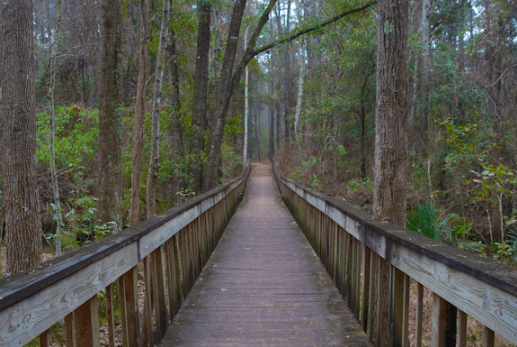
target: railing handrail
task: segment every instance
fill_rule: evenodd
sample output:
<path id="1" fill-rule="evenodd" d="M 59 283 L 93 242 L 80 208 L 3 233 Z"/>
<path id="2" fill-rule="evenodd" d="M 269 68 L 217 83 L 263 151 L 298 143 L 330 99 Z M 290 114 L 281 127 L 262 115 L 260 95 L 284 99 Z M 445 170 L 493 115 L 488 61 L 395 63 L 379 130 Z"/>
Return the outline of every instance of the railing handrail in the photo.
<path id="1" fill-rule="evenodd" d="M 335 222 L 363 244 L 389 263 L 427 287 L 439 296 L 499 334 L 515 343 L 517 339 L 517 271 L 507 266 L 431 239 L 388 222 L 374 221 L 371 215 L 357 209 L 343 202 L 307 188 L 282 175 L 279 165 L 275 162 L 274 171 L 283 196 L 284 185 L 294 192 L 301 198 Z M 468 290 L 479 291 L 472 299 L 479 298 L 482 308 L 468 307 Z M 436 283 L 436 277 L 442 276 L 439 272 L 450 277 L 449 286 L 444 283 Z M 499 300 L 499 312 L 494 312 L 494 300 Z M 460 290 L 465 290 L 464 295 L 459 295 Z M 462 278 L 454 280 L 454 276 Z"/>
<path id="2" fill-rule="evenodd" d="M 243 170 L 241 176 L 209 191 L 127 229 L 94 242 L 56 258 L 37 265 L 20 273 L 9 276 L 0 280 L 0 333 L 5 332 L 7 321 L 11 312 L 11 308 L 25 300 L 30 300 L 44 289 L 66 281 L 72 276 L 77 275 L 82 271 L 91 278 L 84 278 L 84 282 L 91 279 L 93 288 L 87 292 L 96 293 L 121 275 L 136 266 L 139 262 L 190 223 L 198 216 L 212 207 L 234 189 L 243 183 L 247 178 L 250 171 L 249 163 Z M 83 296 L 74 292 L 79 298 L 70 298 L 69 306 L 57 315 L 57 321 L 78 307 L 89 298 L 88 293 Z M 91 269 L 97 265 L 101 266 L 111 265 L 112 269 Z M 117 262 L 115 267 L 112 261 Z M 91 273 L 85 272 L 88 268 Z M 45 300 L 44 297 L 36 300 Z"/>

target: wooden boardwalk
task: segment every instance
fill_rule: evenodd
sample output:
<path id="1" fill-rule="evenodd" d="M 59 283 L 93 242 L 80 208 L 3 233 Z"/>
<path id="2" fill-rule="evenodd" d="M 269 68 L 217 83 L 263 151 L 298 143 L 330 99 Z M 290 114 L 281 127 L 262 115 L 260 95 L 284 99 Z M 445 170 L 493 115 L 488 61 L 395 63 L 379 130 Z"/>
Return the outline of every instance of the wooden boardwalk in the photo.
<path id="1" fill-rule="evenodd" d="M 280 199 L 270 167 L 256 164 L 253 168 L 244 199 L 219 242 L 217 247 L 169 329 L 159 346 L 236 346 L 371 346 L 365 335 L 291 215 Z"/>

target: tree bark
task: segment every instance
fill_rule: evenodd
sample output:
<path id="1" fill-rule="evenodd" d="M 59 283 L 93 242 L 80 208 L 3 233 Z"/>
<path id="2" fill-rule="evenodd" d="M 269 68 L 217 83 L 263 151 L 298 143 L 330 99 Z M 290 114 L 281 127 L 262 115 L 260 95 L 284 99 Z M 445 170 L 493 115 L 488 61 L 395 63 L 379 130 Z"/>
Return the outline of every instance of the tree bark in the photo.
<path id="1" fill-rule="evenodd" d="M 249 107 L 249 70 L 247 65 L 245 71 L 245 75 L 244 98 L 244 133 L 243 156 L 243 163 L 246 163 L 247 161 L 248 133 L 248 129 Z M 245 33 L 244 40 L 246 45 L 248 35 L 249 27 L 247 27 Z"/>
<path id="2" fill-rule="evenodd" d="M 408 73 L 407 69 L 408 51 L 407 43 L 408 37 L 408 0 L 385 0 L 378 3 L 379 18 L 377 64 L 377 99 L 376 122 L 375 163 L 374 198 L 373 213 L 376 220 L 386 220 L 404 227 L 405 223 L 408 161 L 406 145 L 406 125 L 408 102 Z"/>
<path id="3" fill-rule="evenodd" d="M 55 150 L 55 95 L 57 47 L 60 40 L 60 30 L 62 15 L 62 1 L 58 0 L 57 7 L 57 21 L 55 29 L 54 38 L 51 44 L 50 79 L 49 95 L 51 104 L 50 109 L 50 168 L 52 180 L 54 199 L 54 208 L 53 208 L 56 218 L 55 244 L 55 252 L 56 256 L 60 256 L 62 253 L 61 236 L 61 229 L 63 222 L 59 190 L 59 185 L 55 157 L 56 159 Z"/>
<path id="4" fill-rule="evenodd" d="M 147 218 L 153 217 L 156 212 L 156 188 L 160 163 L 159 161 L 160 133 L 160 120 L 163 74 L 164 76 L 164 52 L 168 42 L 169 13 L 170 5 L 169 0 L 163 0 L 162 19 L 160 31 L 160 38 L 157 56 L 153 96 L 152 119 L 151 150 L 150 156 L 146 190 L 147 210 Z"/>
<path id="5" fill-rule="evenodd" d="M 2 83 L 2 100 L 1 107 L 2 113 L 4 182 L 3 203 L 5 218 L 6 273 L 10 275 L 19 272 L 40 262 L 42 229 L 41 225 L 36 167 L 36 125 L 35 100 L 33 18 L 32 0 L 4 0 L 0 6 L 0 79 Z"/>
<path id="6" fill-rule="evenodd" d="M 98 77 L 99 85 L 99 184 L 98 189 L 99 201 L 98 208 L 99 218 L 102 223 L 114 222 L 120 227 L 120 216 L 122 196 L 121 184 L 122 178 L 122 156 L 121 143 L 122 121 L 121 111 L 117 110 L 119 89 L 118 84 L 118 60 L 121 44 L 121 31 L 122 5 L 120 0 L 101 0 L 100 47 L 100 73 Z"/>
<path id="7" fill-rule="evenodd" d="M 285 139 L 289 144 L 290 138 L 290 122 L 289 118 L 290 104 L 290 41 L 285 42 L 284 61 L 284 109 L 285 131 Z M 287 0 L 286 28 L 286 33 L 290 33 L 290 23 L 291 1 Z"/>
<path id="8" fill-rule="evenodd" d="M 421 85 L 420 102 L 421 106 L 420 123 L 420 140 L 422 143 L 422 149 L 425 149 L 427 145 L 428 131 L 428 118 L 429 108 L 428 104 L 429 90 L 429 79 L 430 57 L 429 34 L 430 36 L 429 24 L 430 4 L 430 0 L 422 0 L 422 13 L 421 24 L 422 46 Z"/>
<path id="9" fill-rule="evenodd" d="M 230 23 L 228 38 L 220 75 L 218 88 L 216 96 L 216 102 L 208 146 L 208 155 L 204 167 L 202 192 L 207 191 L 213 188 L 217 185 L 218 177 L 218 164 L 220 156 L 226 118 L 227 112 L 233 92 L 233 67 L 238 45 L 239 33 L 246 2 L 246 0 L 236 0 L 234 6 Z M 244 68 L 243 66 L 239 76 L 239 81 Z"/>
<path id="10" fill-rule="evenodd" d="M 198 0 L 198 25 L 196 63 L 194 78 L 194 87 L 192 111 L 195 130 L 195 144 L 194 155 L 195 157 L 193 171 L 194 191 L 198 192 L 202 190 L 203 184 L 203 168 L 206 130 L 208 130 L 207 113 L 207 105 L 209 66 L 210 36 L 211 6 L 210 1 L 202 0 Z"/>
<path id="11" fill-rule="evenodd" d="M 133 156 L 131 178 L 131 200 L 129 221 L 130 225 L 136 225 L 140 220 L 140 179 L 143 157 L 143 141 L 144 129 L 145 107 L 144 99 L 147 70 L 148 52 L 148 37 L 149 25 L 148 12 L 149 4 L 148 0 L 141 0 L 140 6 L 141 8 L 141 18 L 139 50 L 139 67 L 137 91 L 135 103 L 134 129 L 133 138 Z"/>
<path id="12" fill-rule="evenodd" d="M 180 82 L 179 75 L 177 49 L 176 44 L 177 40 L 173 31 L 171 38 L 168 51 L 169 63 L 169 86 L 171 105 L 171 118 L 170 147 L 173 162 L 176 163 L 176 167 L 171 174 L 172 188 L 173 195 L 171 198 L 176 204 L 180 202 L 180 195 L 178 193 L 182 188 L 182 183 L 181 176 L 183 168 L 181 167 L 180 158 L 183 152 L 183 131 L 180 116 L 181 105 L 180 100 L 180 91 L 179 84 Z"/>

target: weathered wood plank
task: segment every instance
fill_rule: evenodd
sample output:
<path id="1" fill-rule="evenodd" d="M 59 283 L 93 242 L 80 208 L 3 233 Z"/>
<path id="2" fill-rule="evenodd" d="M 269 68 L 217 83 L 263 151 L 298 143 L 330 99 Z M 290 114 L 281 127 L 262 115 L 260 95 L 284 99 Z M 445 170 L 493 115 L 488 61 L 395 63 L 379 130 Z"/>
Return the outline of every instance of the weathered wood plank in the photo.
<path id="1" fill-rule="evenodd" d="M 98 300 L 96 295 L 89 300 L 77 308 L 74 312 L 75 332 L 77 345 L 83 347 L 100 347 L 99 319 L 98 312 Z"/>
<path id="2" fill-rule="evenodd" d="M 106 288 L 106 312 L 108 323 L 107 321 L 108 327 L 108 342 L 110 347 L 115 347 L 115 330 L 114 325 L 115 321 L 114 312 L 114 283 L 110 283 Z M 68 337 L 67 340 L 68 342 Z"/>
<path id="3" fill-rule="evenodd" d="M 435 242 L 391 224 L 372 221 L 370 216 L 339 201 L 308 190 L 298 186 L 288 179 L 280 178 L 286 189 L 301 197 L 306 197 L 308 202 L 320 211 L 325 211 L 331 219 L 346 229 L 349 233 L 390 263 L 408 275 L 426 286 L 449 302 L 454 302 L 455 306 L 512 342 L 517 343 L 517 275 L 517 271 L 504 266 Z"/>
<path id="4" fill-rule="evenodd" d="M 160 346 L 209 346 L 213 347 L 228 346 L 295 346 L 299 347 L 316 346 L 370 346 L 364 334 L 345 304 L 324 268 L 315 256 L 305 238 L 285 209 L 278 206 L 272 193 L 269 201 L 263 196 L 269 188 L 259 186 L 254 189 L 255 179 L 251 185 L 253 199 L 248 200 L 230 222 L 216 249 L 182 307 L 174 319 L 173 326 L 162 342 Z M 258 211 L 268 218 L 257 218 Z M 253 207 L 254 201 L 260 201 L 261 205 Z M 278 212 L 284 215 L 280 218 L 275 217 Z"/>
<path id="5" fill-rule="evenodd" d="M 127 246 L 51 286 L 47 287 L 30 297 L 13 305 L 7 310 L 0 311 L 0 345 L 23 345 L 29 342 L 43 332 L 49 329 L 56 322 L 63 318 L 103 289 L 113 281 L 137 263 L 138 256 L 136 244 L 132 244 Z"/>

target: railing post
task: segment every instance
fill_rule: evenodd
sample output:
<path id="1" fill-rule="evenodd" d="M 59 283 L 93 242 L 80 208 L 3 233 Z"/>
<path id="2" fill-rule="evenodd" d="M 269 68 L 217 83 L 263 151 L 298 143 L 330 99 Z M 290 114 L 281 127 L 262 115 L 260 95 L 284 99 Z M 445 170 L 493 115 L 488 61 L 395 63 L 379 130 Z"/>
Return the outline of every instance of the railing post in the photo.
<path id="1" fill-rule="evenodd" d="M 457 309 L 449 303 L 433 292 L 432 315 L 431 319 L 432 321 L 432 326 L 431 347 L 437 347 L 456 346 L 456 337 L 457 327 L 456 323 L 457 319 Z"/>
<path id="2" fill-rule="evenodd" d="M 363 284 L 362 288 L 363 296 L 362 306 L 361 321 L 362 327 L 365 332 L 369 329 L 369 322 L 368 317 L 369 319 L 370 285 L 370 270 L 371 250 L 362 243 L 363 251 L 364 263 Z"/>
<path id="3" fill-rule="evenodd" d="M 109 346 L 111 347 L 115 347 L 115 339 L 114 334 L 115 330 L 114 326 L 115 320 L 114 313 L 113 294 L 114 288 L 114 283 L 112 283 L 106 287 L 106 311 L 107 317 Z M 68 342 L 67 345 L 68 347 Z"/>
<path id="4" fill-rule="evenodd" d="M 120 301 L 123 336 L 124 347 L 136 347 L 138 344 L 139 326 L 138 322 L 137 287 L 137 269 L 135 266 L 134 268 L 125 273 L 119 280 Z M 75 315 L 76 326 L 81 320 Z M 81 345 L 80 347 L 86 347 Z"/>
<path id="5" fill-rule="evenodd" d="M 157 337 L 155 342 L 159 342 L 165 334 L 167 327 L 167 314 L 165 298 L 163 269 L 162 254 L 162 248 L 159 247 L 151 254 L 152 258 L 152 287 L 154 303 L 155 323 L 157 327 Z"/>
<path id="6" fill-rule="evenodd" d="M 458 347 L 466 347 L 467 335 L 467 316 L 464 312 L 459 310 L 458 313 Z"/>
<path id="7" fill-rule="evenodd" d="M 405 340 L 406 340 L 403 335 L 404 331 L 404 315 L 405 299 L 404 295 L 406 294 L 405 285 L 405 274 L 393 266 L 390 266 L 391 287 L 390 300 L 390 319 L 389 326 L 391 334 L 390 339 L 390 345 L 394 347 L 402 347 Z"/>
<path id="8" fill-rule="evenodd" d="M 66 343 L 67 347 L 73 347 L 76 345 L 74 339 L 74 331 L 73 316 L 73 312 L 65 316 L 65 321 L 66 339 Z M 110 347 L 114 347 L 114 343 L 112 346 L 110 343 Z"/>
<path id="9" fill-rule="evenodd" d="M 100 347 L 99 317 L 98 314 L 98 300 L 96 295 L 95 295 L 74 311 L 75 330 L 77 346 L 84 347 Z"/>
<path id="10" fill-rule="evenodd" d="M 379 262 L 377 280 L 377 294 L 376 292 L 377 307 L 376 311 L 377 317 L 377 333 L 375 346 L 379 347 L 387 347 L 389 342 L 390 333 L 389 332 L 389 326 L 390 282 L 390 265 L 387 261 L 380 257 L 379 258 Z"/>

